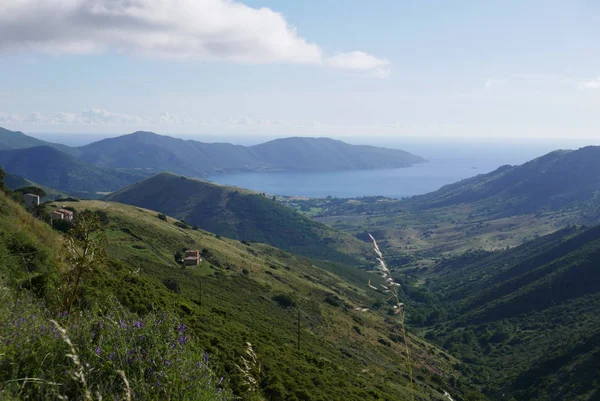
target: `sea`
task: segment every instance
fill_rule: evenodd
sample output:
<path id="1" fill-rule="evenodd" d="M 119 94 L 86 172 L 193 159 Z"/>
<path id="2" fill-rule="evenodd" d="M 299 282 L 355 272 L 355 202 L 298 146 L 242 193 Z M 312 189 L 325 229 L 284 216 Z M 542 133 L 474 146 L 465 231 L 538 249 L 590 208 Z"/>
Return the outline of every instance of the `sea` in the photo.
<path id="1" fill-rule="evenodd" d="M 375 141 L 354 141 L 358 144 L 370 144 L 405 150 L 425 158 L 428 162 L 407 168 L 313 173 L 289 172 L 263 172 L 231 173 L 208 176 L 209 180 L 220 184 L 245 188 L 273 195 L 296 196 L 315 198 L 333 197 L 348 198 L 371 196 L 382 196 L 394 198 L 403 198 L 435 191 L 446 185 L 481 174 L 485 174 L 505 165 L 519 165 L 554 150 L 565 148 L 577 148 L 586 144 L 556 141 L 532 142 L 499 141 L 479 142 L 471 140 L 459 141 L 429 140 Z"/>

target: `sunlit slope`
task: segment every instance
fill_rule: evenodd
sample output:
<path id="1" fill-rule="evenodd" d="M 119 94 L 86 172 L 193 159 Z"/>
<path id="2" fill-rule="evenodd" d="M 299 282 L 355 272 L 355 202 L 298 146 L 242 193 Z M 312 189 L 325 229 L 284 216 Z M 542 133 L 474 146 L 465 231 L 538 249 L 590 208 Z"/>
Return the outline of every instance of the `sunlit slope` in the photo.
<path id="1" fill-rule="evenodd" d="M 352 236 L 336 231 L 325 225 L 307 218 L 263 195 L 238 188 L 218 185 L 209 182 L 163 173 L 110 195 L 107 199 L 154 210 L 185 220 L 189 224 L 226 237 L 241 240 L 266 243 L 290 252 L 319 259 L 340 261 L 357 265 L 364 263 L 364 258 L 371 253 L 368 245 Z"/>
<path id="2" fill-rule="evenodd" d="M 182 314 L 196 331 L 211 353 L 224 362 L 226 370 L 236 376 L 233 364 L 242 352 L 246 341 L 253 343 L 265 371 L 261 385 L 268 399 L 360 400 L 377 399 L 406 400 L 409 396 L 409 384 L 404 356 L 404 347 L 393 319 L 385 318 L 386 306 L 375 312 L 357 312 L 354 308 L 370 306 L 377 300 L 385 302 L 386 297 L 367 288 L 368 274 L 355 268 L 293 256 L 266 245 L 256 244 L 247 245 L 200 230 L 179 228 L 171 217 L 166 222 L 157 217 L 156 212 L 111 202 L 83 201 L 64 204 L 80 210 L 88 209 L 102 211 L 106 214 L 109 240 L 108 251 L 113 262 L 106 274 L 112 278 L 89 291 L 114 293 L 125 305 L 140 312 L 165 308 Z M 454 369 L 457 360 L 411 334 L 409 338 L 415 373 L 417 393 L 422 400 L 442 400 L 441 391 L 450 387 L 457 395 L 469 387 L 455 388 L 461 380 Z M 198 268 L 183 268 L 176 265 L 173 254 L 185 248 L 200 249 L 205 259 Z M 180 292 L 166 290 L 164 282 L 177 283 Z M 300 351 L 298 347 L 298 312 L 300 316 Z M 234 389 L 241 384 L 234 377 Z"/>

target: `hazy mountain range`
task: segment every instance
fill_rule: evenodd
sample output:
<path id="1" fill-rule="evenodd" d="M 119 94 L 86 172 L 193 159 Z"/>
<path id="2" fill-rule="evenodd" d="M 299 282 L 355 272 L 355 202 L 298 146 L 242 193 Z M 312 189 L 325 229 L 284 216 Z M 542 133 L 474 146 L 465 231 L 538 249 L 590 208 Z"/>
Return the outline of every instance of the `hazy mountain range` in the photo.
<path id="1" fill-rule="evenodd" d="M 293 138 L 279 139 L 253 146 L 243 146 L 224 143 L 206 143 L 190 140 L 184 140 L 147 132 L 139 132 L 114 138 L 109 138 L 80 147 L 72 147 L 46 142 L 21 133 L 0 129 L 0 164 L 7 172 L 18 175 L 44 185 L 68 192 L 83 193 L 93 196 L 95 192 L 109 192 L 160 172 L 170 172 L 193 177 L 204 177 L 221 172 L 244 171 L 331 171 L 363 169 L 402 168 L 426 161 L 422 158 L 401 150 L 347 144 L 341 141 L 325 138 Z"/>

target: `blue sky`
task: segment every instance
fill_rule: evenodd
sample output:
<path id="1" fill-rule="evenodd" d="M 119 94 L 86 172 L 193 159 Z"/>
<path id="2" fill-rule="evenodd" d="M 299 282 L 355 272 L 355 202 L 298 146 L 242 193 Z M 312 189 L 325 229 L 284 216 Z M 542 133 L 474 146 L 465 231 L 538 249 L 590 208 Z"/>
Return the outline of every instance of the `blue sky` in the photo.
<path id="1" fill-rule="evenodd" d="M 0 126 L 27 132 L 102 133 L 126 133 L 142 129 L 173 135 L 227 135 L 368 137 L 503 138 L 586 138 L 600 142 L 600 3 L 593 1 L 519 1 L 281 0 L 249 0 L 236 2 L 223 0 L 8 0 L 0 5 Z"/>

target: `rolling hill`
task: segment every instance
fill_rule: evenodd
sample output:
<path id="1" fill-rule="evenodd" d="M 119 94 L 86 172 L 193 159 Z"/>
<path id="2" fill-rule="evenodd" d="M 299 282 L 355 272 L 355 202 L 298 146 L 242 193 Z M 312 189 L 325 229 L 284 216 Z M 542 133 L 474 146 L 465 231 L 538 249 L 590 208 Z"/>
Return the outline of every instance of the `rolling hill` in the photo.
<path id="1" fill-rule="evenodd" d="M 142 173 L 133 171 L 121 171 L 104 169 L 89 165 L 72 156 L 52 147 L 44 146 L 0 151 L 0 165 L 7 173 L 14 174 L 50 188 L 76 195 L 87 197 L 97 197 L 97 192 L 104 191 L 113 191 L 119 188 L 137 181 L 145 177 Z"/>
<path id="2" fill-rule="evenodd" d="M 252 152 L 275 168 L 290 171 L 330 171 L 393 168 L 409 167 L 414 164 L 423 163 L 424 159 L 401 150 L 362 145 L 351 145 L 341 141 L 328 138 L 311 138 L 295 137 L 274 140 L 250 147 Z"/>
<path id="3" fill-rule="evenodd" d="M 335 171 L 344 170 L 409 167 L 414 164 L 425 162 L 422 158 L 400 150 L 354 145 L 327 138 L 289 138 L 279 139 L 253 146 L 242 146 L 223 143 L 206 143 L 190 140 L 185 140 L 159 135 L 149 132 L 138 132 L 131 134 L 99 141 L 79 148 L 80 158 L 88 163 L 109 168 L 134 168 L 157 172 L 171 172 L 191 176 L 204 176 L 220 172 L 235 171 Z"/>
<path id="4" fill-rule="evenodd" d="M 240 240 L 266 243 L 291 252 L 319 259 L 343 261 L 347 263 L 360 263 L 370 251 L 367 244 L 351 236 L 340 233 L 323 224 L 311 220 L 276 202 L 260 194 L 234 187 L 227 187 L 200 180 L 187 178 L 167 173 L 163 173 L 109 195 L 108 200 L 150 209 L 185 220 L 189 224 L 220 235 Z"/>
<path id="5" fill-rule="evenodd" d="M 194 340 L 208 352 L 211 368 L 224 377 L 223 385 L 231 388 L 240 399 L 248 401 L 257 399 L 247 389 L 236 367 L 245 351 L 246 342 L 251 342 L 262 367 L 258 385 L 263 400 L 407 400 L 410 396 L 408 376 L 404 360 L 404 347 L 398 337 L 396 324 L 382 311 L 358 312 L 354 309 L 377 300 L 383 304 L 386 295 L 369 291 L 365 284 L 369 274 L 353 268 L 297 257 L 263 244 L 247 245 L 203 231 L 181 228 L 173 218 L 158 219 L 155 211 L 104 201 L 64 202 L 79 213 L 88 210 L 101 216 L 108 240 L 106 264 L 88 271 L 82 281 L 81 295 L 75 306 L 77 319 L 58 318 L 67 329 L 85 366 L 101 358 L 111 383 L 97 383 L 119 399 L 123 390 L 118 374 L 111 370 L 114 363 L 106 350 L 106 339 L 94 335 L 111 327 L 139 336 L 149 315 L 160 315 L 159 326 L 176 322 L 176 354 L 184 355 L 184 344 Z M 9 330 L 13 332 L 12 318 L 20 323 L 20 336 L 31 335 L 30 346 L 39 351 L 41 344 L 34 339 L 47 337 L 57 345 L 45 348 L 39 361 L 59 361 L 71 367 L 62 339 L 48 330 L 48 319 L 55 319 L 62 310 L 56 303 L 61 290 L 61 278 L 66 266 L 61 254 L 63 237 L 0 193 L 0 269 L 1 297 L 9 303 L 0 303 L 1 319 L 10 319 Z M 443 391 L 447 390 L 458 397 L 473 389 L 456 369 L 461 362 L 411 333 L 409 338 L 414 369 L 416 400 L 444 401 Z M 15 376 L 12 369 L 0 369 L 0 380 L 18 396 L 45 389 L 43 385 L 27 386 L 10 381 L 15 377 L 38 377 L 40 370 L 38 365 L 29 376 Z M 197 268 L 181 268 L 173 256 L 183 248 L 201 249 L 204 260 Z M 21 356 L 26 352 L 3 340 L 0 344 L 3 358 L 16 355 L 23 370 L 28 365 Z M 112 323 L 109 316 L 123 309 L 133 316 Z M 64 371 L 53 367 L 43 371 L 45 380 L 58 381 L 51 374 Z M 105 312 L 109 317 L 101 325 L 83 320 L 91 316 L 96 319 Z M 24 309 L 28 297 L 33 297 L 34 310 Z M 179 366 L 160 363 L 160 369 L 175 369 Z M 153 378 L 148 365 L 137 365 Z M 122 352 L 127 357 L 132 352 L 125 347 Z"/>
<path id="6" fill-rule="evenodd" d="M 0 128 L 0 165 L 7 171 L 44 185 L 68 192 L 75 195 L 93 197 L 96 192 L 108 192 L 137 181 L 135 177 L 147 177 L 164 172 L 169 172 L 194 177 L 206 177 L 212 174 L 236 171 L 334 171 L 344 170 L 410 167 L 414 164 L 425 162 L 422 158 L 400 150 L 354 145 L 326 138 L 292 138 L 280 139 L 253 146 L 243 146 L 226 143 L 207 143 L 191 140 L 185 140 L 141 131 L 114 138 L 109 138 L 76 148 L 46 142 L 21 133 Z M 37 157 L 50 161 L 52 169 L 44 174 Z M 59 152 L 50 152 L 49 147 Z"/>
<path id="7" fill-rule="evenodd" d="M 119 137 L 105 139 L 79 148 L 81 160 L 101 167 L 108 168 L 140 169 L 154 173 L 169 172 L 193 176 L 200 176 L 219 171 L 242 170 L 256 170 L 267 169 L 269 166 L 259 159 L 246 147 L 223 143 L 208 144 L 195 141 L 178 139 L 149 132 L 137 132 Z"/>
<path id="8" fill-rule="evenodd" d="M 429 332 L 426 337 L 443 345 L 448 350 L 470 362 L 469 374 L 475 377 L 495 399 L 514 398 L 520 400 L 594 400 L 600 397 L 596 372 L 600 353 L 600 320 L 597 311 L 600 306 L 600 226 L 589 229 L 570 227 L 507 251 L 489 253 L 477 252 L 441 262 L 422 278 L 427 280 L 427 287 L 435 300 L 421 317 Z"/>

